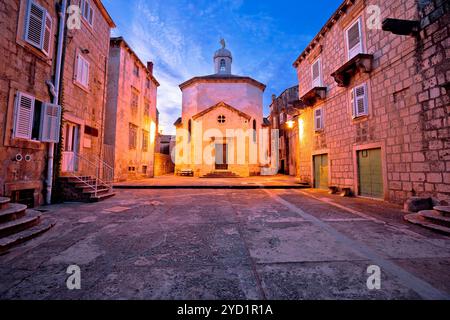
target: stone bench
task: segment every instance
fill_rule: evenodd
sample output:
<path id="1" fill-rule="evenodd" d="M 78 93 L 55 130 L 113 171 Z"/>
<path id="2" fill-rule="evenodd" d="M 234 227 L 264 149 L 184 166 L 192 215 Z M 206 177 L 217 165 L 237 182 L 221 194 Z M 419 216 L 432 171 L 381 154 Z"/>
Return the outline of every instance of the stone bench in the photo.
<path id="1" fill-rule="evenodd" d="M 342 187 L 342 191 L 340 195 L 343 197 L 349 197 L 353 196 L 353 193 L 351 188 L 347 187 L 343 188 Z"/>
<path id="2" fill-rule="evenodd" d="M 329 194 L 337 194 L 339 190 L 340 189 L 336 186 L 329 186 Z"/>

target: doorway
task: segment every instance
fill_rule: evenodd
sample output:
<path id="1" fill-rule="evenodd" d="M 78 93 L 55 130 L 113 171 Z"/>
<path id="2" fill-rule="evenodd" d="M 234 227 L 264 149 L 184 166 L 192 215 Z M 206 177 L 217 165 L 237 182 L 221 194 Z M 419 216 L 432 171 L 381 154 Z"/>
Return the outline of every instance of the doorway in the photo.
<path id="1" fill-rule="evenodd" d="M 328 157 L 327 153 L 322 155 L 318 155 L 314 156 L 313 160 L 314 166 L 314 188 L 321 189 L 328 189 Z"/>
<path id="2" fill-rule="evenodd" d="M 228 170 L 227 148 L 227 144 L 215 144 L 215 169 L 218 170 Z"/>
<path id="3" fill-rule="evenodd" d="M 359 195 L 367 197 L 376 198 L 383 198 L 384 190 L 382 167 L 381 149 L 374 149 L 364 150 L 358 151 L 357 157 L 358 161 Z"/>
<path id="4" fill-rule="evenodd" d="M 64 127 L 64 150 L 62 154 L 62 172 L 74 172 L 78 171 L 78 158 L 77 156 L 79 151 L 80 131 L 80 126 L 72 123 L 67 122 Z"/>

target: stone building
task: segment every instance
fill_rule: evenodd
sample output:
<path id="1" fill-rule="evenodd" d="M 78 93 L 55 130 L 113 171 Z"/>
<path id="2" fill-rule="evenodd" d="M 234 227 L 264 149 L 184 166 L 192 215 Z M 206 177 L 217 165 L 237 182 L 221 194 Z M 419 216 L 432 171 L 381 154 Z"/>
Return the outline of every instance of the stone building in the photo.
<path id="1" fill-rule="evenodd" d="M 10 197 L 13 202 L 20 202 L 31 207 L 42 204 L 45 196 L 44 192 L 46 172 L 47 146 L 45 142 L 51 141 L 50 137 L 44 137 L 46 111 L 50 111 L 52 98 L 46 81 L 52 81 L 55 58 L 55 47 L 58 18 L 54 1 L 44 0 L 27 1 L 23 0 L 3 0 L 0 6 L 0 17 L 2 24 L 0 35 L 0 54 L 2 61 L 0 65 L 0 196 Z M 57 115 L 60 111 L 56 107 L 55 111 Z"/>
<path id="2" fill-rule="evenodd" d="M 264 138 L 268 139 L 267 130 L 261 130 L 268 126 L 263 120 L 263 93 L 265 89 L 265 85 L 249 77 L 233 75 L 231 71 L 233 58 L 231 52 L 226 49 L 223 40 L 222 47 L 214 55 L 215 74 L 193 78 L 180 85 L 182 93 L 182 116 L 175 124 L 177 128 L 176 163 L 176 173 L 183 173 L 190 172 L 196 176 L 238 175 L 244 177 L 261 174 L 261 169 L 267 165 L 265 161 L 268 155 L 268 143 L 264 144 Z"/>
<path id="3" fill-rule="evenodd" d="M 61 161 L 61 175 L 91 176 L 100 177 L 103 166 L 103 157 L 104 151 L 103 146 L 106 103 L 106 92 L 110 34 L 111 29 L 115 28 L 115 24 L 100 0 L 73 0 L 70 5 L 78 5 L 81 10 L 81 21 L 80 28 L 67 29 L 65 44 L 65 49 L 61 103 L 63 107 L 62 150 Z"/>
<path id="4" fill-rule="evenodd" d="M 338 187 L 349 188 L 357 195 L 382 199 L 400 203 L 412 196 L 431 196 L 443 201 L 450 201 L 450 181 L 449 90 L 450 72 L 449 5 L 446 1 L 432 0 L 414 1 L 400 0 L 367 2 L 362 0 L 345 0 L 295 62 L 299 81 L 299 97 L 305 105 L 298 117 L 299 135 L 299 175 L 302 181 L 311 183 L 318 188 Z"/>
<path id="5" fill-rule="evenodd" d="M 274 94 L 270 108 L 270 115 L 268 119 L 271 125 L 272 130 L 278 130 L 279 144 L 279 150 L 278 154 L 279 161 L 278 165 L 279 173 L 294 176 L 297 174 L 297 161 L 298 128 L 294 119 L 298 112 L 298 106 L 299 102 L 298 95 L 298 85 L 287 89 L 277 98 Z M 276 132 L 272 132 L 272 134 L 276 134 Z"/>
<path id="6" fill-rule="evenodd" d="M 139 58 L 122 37 L 110 39 L 108 78 L 107 105 L 105 136 L 105 144 L 113 157 L 106 160 L 114 167 L 114 180 L 121 181 L 154 176 L 155 146 L 155 140 L 158 130 L 157 107 L 157 89 L 159 84 L 153 75 L 153 63 L 149 62 L 145 66 Z"/>

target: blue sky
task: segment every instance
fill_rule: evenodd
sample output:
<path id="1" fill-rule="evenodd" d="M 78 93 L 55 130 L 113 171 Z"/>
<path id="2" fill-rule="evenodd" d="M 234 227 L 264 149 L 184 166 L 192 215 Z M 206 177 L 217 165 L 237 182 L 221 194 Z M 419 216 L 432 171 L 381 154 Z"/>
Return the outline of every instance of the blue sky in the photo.
<path id="1" fill-rule="evenodd" d="M 227 48 L 233 52 L 233 73 L 252 77 L 268 85 L 264 97 L 264 114 L 267 116 L 272 94 L 280 95 L 286 88 L 298 84 L 295 70 L 291 65 L 343 0 L 319 0 L 315 1 L 291 0 L 163 0 L 103 0 L 105 5 L 118 27 L 112 32 L 112 36 L 123 36 L 143 61 L 154 61 L 154 75 L 161 84 L 158 91 L 158 109 L 160 113 L 160 128 L 167 134 L 174 134 L 173 122 L 181 115 L 181 91 L 177 85 L 195 76 L 213 74 L 212 55 L 220 47 L 219 40 L 225 37 Z"/>

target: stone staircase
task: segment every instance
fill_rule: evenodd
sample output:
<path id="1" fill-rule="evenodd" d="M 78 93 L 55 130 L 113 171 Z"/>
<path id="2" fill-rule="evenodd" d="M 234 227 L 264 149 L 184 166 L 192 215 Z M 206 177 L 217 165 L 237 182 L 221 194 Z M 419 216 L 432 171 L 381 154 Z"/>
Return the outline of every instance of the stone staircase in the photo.
<path id="1" fill-rule="evenodd" d="M 436 206 L 431 210 L 424 210 L 417 213 L 405 215 L 404 219 L 409 222 L 423 227 L 443 234 L 450 235 L 450 206 Z"/>
<path id="2" fill-rule="evenodd" d="M 40 235 L 54 226 L 54 224 L 48 221 L 42 221 L 41 214 L 40 212 L 34 210 L 28 209 L 26 205 L 11 203 L 9 198 L 0 197 L 0 254 L 5 252 L 13 246 L 22 243 Z"/>
<path id="3" fill-rule="evenodd" d="M 107 185 L 106 184 L 91 176 L 69 176 L 65 177 L 61 177 L 59 178 L 63 191 L 63 196 L 65 201 L 97 202 L 105 200 L 114 196 L 115 194 L 111 186 Z"/>
<path id="4" fill-rule="evenodd" d="M 228 171 L 215 171 L 210 173 L 209 173 L 206 175 L 202 176 L 202 178 L 240 178 L 240 176 L 232 172 Z"/>

